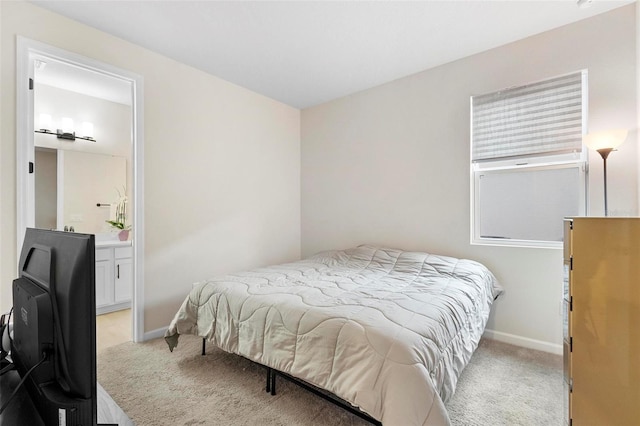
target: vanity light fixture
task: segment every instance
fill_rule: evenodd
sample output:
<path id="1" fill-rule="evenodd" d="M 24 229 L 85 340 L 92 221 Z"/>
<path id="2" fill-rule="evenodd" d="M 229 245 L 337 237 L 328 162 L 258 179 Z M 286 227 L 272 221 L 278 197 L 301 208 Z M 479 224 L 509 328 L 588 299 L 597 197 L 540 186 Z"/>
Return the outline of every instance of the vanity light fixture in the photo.
<path id="1" fill-rule="evenodd" d="M 79 139 L 95 142 L 97 141 L 93 137 L 93 124 L 89 122 L 82 122 L 82 130 L 83 136 L 77 136 L 73 128 L 74 127 L 72 119 L 67 117 L 62 118 L 61 123 L 61 128 L 54 132 L 49 129 L 52 127 L 52 117 L 48 114 L 40 114 L 39 125 L 40 129 L 34 131 L 38 133 L 56 135 L 58 139 L 61 139 L 73 141 Z"/>

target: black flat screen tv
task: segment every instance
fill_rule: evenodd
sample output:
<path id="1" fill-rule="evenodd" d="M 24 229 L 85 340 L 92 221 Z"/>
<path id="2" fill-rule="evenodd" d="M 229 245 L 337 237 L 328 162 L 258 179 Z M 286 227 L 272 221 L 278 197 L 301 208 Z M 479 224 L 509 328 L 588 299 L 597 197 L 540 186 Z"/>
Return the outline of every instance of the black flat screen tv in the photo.
<path id="1" fill-rule="evenodd" d="M 29 228 L 26 232 L 19 262 L 19 277 L 13 281 L 14 332 L 11 347 L 11 356 L 18 372 L 24 381 L 30 397 L 46 425 L 63 426 L 95 426 L 97 422 L 96 367 L 95 246 L 94 235 L 72 233 Z"/>

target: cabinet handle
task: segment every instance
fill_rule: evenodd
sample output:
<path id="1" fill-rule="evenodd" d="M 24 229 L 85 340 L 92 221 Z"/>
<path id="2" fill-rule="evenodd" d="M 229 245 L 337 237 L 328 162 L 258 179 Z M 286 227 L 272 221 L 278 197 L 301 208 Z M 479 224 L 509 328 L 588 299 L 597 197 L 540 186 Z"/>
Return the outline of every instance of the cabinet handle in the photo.
<path id="1" fill-rule="evenodd" d="M 117 279 L 121 278 L 120 277 L 119 274 L 120 276 L 120 266 L 118 263 L 117 268 Z"/>

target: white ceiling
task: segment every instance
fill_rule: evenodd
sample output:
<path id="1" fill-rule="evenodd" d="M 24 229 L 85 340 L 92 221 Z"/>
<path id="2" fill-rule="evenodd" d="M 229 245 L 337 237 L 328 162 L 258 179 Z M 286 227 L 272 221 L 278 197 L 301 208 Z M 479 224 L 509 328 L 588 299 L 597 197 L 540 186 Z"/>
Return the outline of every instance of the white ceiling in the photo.
<path id="1" fill-rule="evenodd" d="M 632 3 L 633 0 L 594 0 L 588 8 L 579 8 L 575 0 L 535 1 L 389 1 L 110 1 L 67 1 L 47 0 L 33 3 L 217 76 L 223 79 L 301 109 L 315 105 L 384 83 Z"/>

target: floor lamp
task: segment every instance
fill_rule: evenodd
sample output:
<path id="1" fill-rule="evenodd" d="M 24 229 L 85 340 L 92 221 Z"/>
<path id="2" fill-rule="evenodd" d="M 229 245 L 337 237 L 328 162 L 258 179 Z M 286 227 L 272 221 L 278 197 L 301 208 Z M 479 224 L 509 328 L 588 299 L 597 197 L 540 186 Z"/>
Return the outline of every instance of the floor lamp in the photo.
<path id="1" fill-rule="evenodd" d="M 584 135 L 583 140 L 586 145 L 590 148 L 597 151 L 601 156 L 603 160 L 604 192 L 604 210 L 605 216 L 608 216 L 607 191 L 607 159 L 610 153 L 613 151 L 623 143 L 629 131 L 622 129 L 608 131 L 595 133 Z"/>

